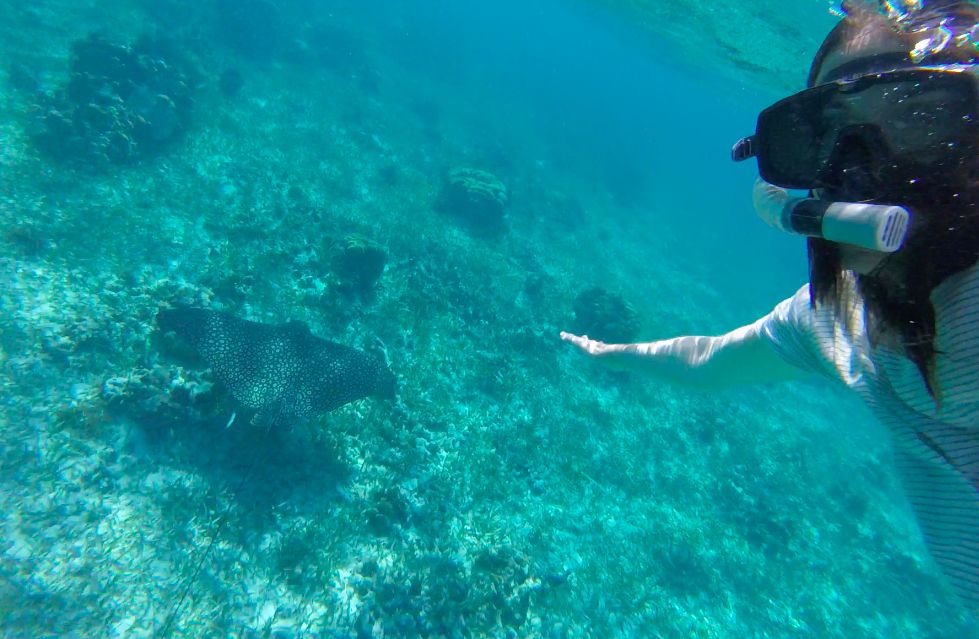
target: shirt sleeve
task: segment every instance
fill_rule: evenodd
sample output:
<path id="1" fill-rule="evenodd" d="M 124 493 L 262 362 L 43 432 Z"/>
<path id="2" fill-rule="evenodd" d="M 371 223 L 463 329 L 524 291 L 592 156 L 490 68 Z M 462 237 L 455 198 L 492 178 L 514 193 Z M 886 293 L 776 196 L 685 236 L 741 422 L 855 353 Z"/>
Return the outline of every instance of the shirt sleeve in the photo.
<path id="1" fill-rule="evenodd" d="M 835 366 L 828 356 L 825 347 L 835 339 L 833 325 L 827 325 L 827 318 L 811 307 L 809 288 L 807 284 L 798 290 L 794 296 L 783 301 L 768 315 L 760 320 L 759 332 L 761 336 L 784 361 L 801 369 L 837 380 L 840 378 Z"/>

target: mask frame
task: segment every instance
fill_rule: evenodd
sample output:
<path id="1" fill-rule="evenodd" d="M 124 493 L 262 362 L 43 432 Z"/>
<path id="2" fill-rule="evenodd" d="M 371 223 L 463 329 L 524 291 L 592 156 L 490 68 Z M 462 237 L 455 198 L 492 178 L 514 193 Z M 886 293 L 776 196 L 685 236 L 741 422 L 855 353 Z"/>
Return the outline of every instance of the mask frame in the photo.
<path id="1" fill-rule="evenodd" d="M 758 117 L 755 134 L 739 141 L 731 151 L 734 162 L 757 157 L 759 174 L 766 182 L 788 189 L 810 190 L 840 187 L 825 181 L 830 165 L 838 153 L 837 144 L 861 127 L 876 129 L 881 135 L 872 142 L 880 154 L 877 163 L 900 162 L 903 156 L 920 163 L 925 159 L 941 165 L 979 155 L 979 68 L 975 65 L 940 65 L 898 69 L 854 76 L 844 76 L 789 96 L 762 111 Z"/>

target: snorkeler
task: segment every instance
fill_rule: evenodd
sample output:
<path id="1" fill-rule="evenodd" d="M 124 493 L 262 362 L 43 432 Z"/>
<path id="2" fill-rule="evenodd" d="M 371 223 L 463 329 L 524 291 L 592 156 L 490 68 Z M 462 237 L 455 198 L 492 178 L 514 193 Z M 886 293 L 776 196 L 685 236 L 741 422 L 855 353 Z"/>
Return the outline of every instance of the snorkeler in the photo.
<path id="1" fill-rule="evenodd" d="M 892 435 L 896 465 L 930 552 L 961 599 L 973 611 L 979 609 L 979 2 L 933 0 L 923 3 L 886 3 L 887 15 L 868 2 L 844 3 L 845 18 L 830 32 L 812 63 L 806 89 L 762 111 L 754 134 L 733 147 L 735 161 L 756 157 L 760 176 L 753 195 L 758 215 L 777 228 L 808 237 L 810 283 L 755 323 L 717 337 L 684 337 L 637 344 L 609 344 L 562 332 L 562 338 L 614 369 L 637 371 L 674 384 L 704 389 L 722 389 L 744 384 L 781 382 L 819 375 L 839 380 L 858 393 Z M 809 198 L 791 197 L 786 189 L 809 191 Z"/>

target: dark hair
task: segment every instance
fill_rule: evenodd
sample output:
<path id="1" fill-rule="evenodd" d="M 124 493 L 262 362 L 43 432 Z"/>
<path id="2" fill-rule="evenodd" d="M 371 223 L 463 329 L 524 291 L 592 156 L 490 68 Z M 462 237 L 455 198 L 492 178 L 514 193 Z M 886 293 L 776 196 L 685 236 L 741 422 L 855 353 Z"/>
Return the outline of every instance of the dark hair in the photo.
<path id="1" fill-rule="evenodd" d="M 842 5 L 845 16 L 826 37 L 813 59 L 807 79 L 807 86 L 813 87 L 829 53 L 842 49 L 852 55 L 883 43 L 892 44 L 907 52 L 907 64 L 912 65 L 910 53 L 921 38 L 921 34 L 916 30 L 928 26 L 937 26 L 944 18 L 945 24 L 964 25 L 970 28 L 979 23 L 979 4 L 974 0 L 929 0 L 924 8 L 918 10 L 901 20 L 888 18 L 876 3 L 869 0 L 843 0 Z M 939 53 L 928 57 L 928 63 L 977 63 L 975 48 L 950 46 Z"/>
<path id="2" fill-rule="evenodd" d="M 931 168 L 929 180 L 899 203 L 911 210 L 914 224 L 904 247 L 886 258 L 881 269 L 870 275 L 854 274 L 851 280 L 842 267 L 840 245 L 813 237 L 808 242 L 811 305 L 831 304 L 837 318 L 849 325 L 854 301 L 862 300 L 868 337 L 874 346 L 887 340 L 901 349 L 919 371 L 931 396 L 940 403 L 940 392 L 935 375 L 936 345 L 936 316 L 930 297 L 933 290 L 948 278 L 979 263 L 979 182 L 962 179 L 969 167 L 956 167 L 960 170 L 956 176 Z M 868 3 L 844 3 L 848 16 L 831 31 L 816 55 L 810 71 L 808 85 L 814 84 L 827 57 L 833 52 L 842 50 L 850 54 L 880 43 L 907 45 L 910 53 L 916 39 L 906 25 L 898 25 Z M 943 2 L 936 0 L 928 4 L 929 13 L 914 22 L 951 14 L 979 24 L 979 6 L 974 2 Z M 942 61 L 974 62 L 975 50 L 957 52 L 953 46 Z M 913 173 L 907 176 L 913 181 L 921 176 Z"/>

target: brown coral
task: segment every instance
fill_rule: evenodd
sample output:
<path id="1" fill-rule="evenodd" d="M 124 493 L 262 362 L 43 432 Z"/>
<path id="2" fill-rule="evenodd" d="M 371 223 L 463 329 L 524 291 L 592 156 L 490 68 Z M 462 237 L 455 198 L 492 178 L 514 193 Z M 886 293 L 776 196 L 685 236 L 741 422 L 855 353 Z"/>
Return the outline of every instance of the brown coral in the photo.
<path id="1" fill-rule="evenodd" d="M 505 185 L 495 176 L 485 171 L 469 168 L 455 168 L 448 173 L 435 208 L 465 221 L 478 228 L 485 229 L 499 229 L 502 225 L 509 202 L 509 197 Z"/>

